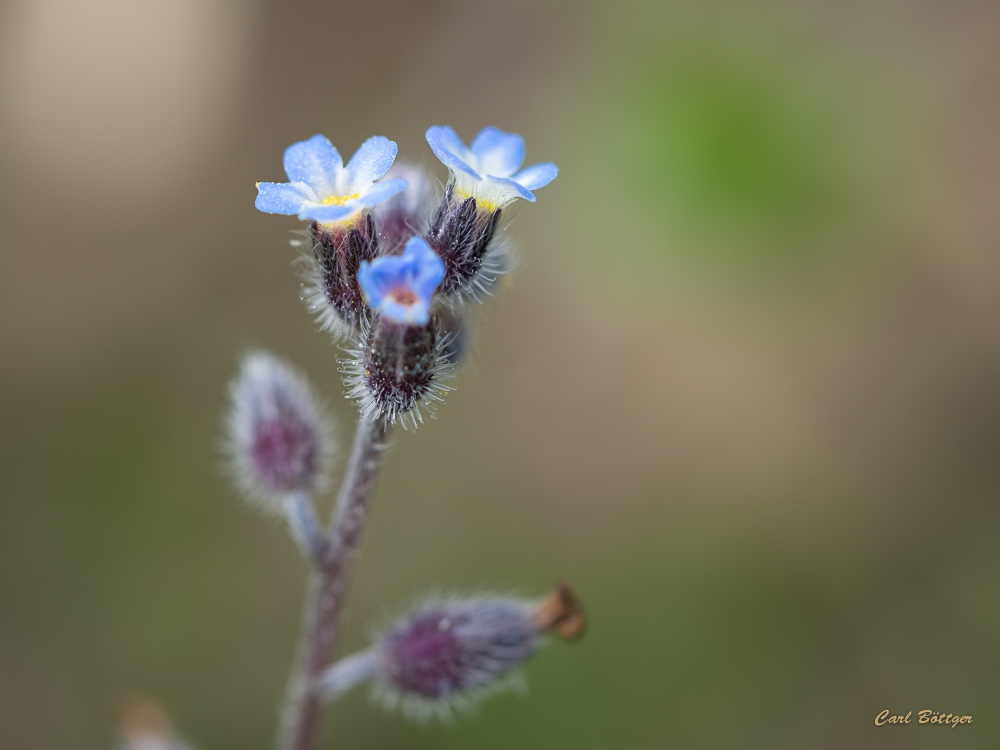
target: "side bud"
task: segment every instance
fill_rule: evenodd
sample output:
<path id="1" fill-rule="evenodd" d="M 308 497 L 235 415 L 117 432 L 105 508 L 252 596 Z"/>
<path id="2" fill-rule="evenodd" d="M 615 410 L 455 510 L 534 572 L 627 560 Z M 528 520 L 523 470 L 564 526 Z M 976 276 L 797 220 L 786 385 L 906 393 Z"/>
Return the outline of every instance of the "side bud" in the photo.
<path id="1" fill-rule="evenodd" d="M 306 378 L 288 364 L 267 353 L 259 352 L 245 356 L 236 379 L 230 385 L 231 405 L 227 423 L 227 446 L 235 483 L 248 499 L 273 512 L 283 512 L 288 497 L 311 493 L 322 486 L 333 451 L 332 431 L 324 410 L 313 394 Z"/>
<path id="2" fill-rule="evenodd" d="M 346 363 L 351 395 L 358 399 L 363 415 L 368 419 L 381 418 L 394 422 L 407 415 L 413 428 L 423 419 L 420 407 L 440 401 L 449 388 L 442 383 L 450 374 L 450 365 L 442 353 L 447 343 L 437 316 L 431 312 L 434 293 L 445 274 L 442 261 L 421 238 L 413 237 L 407 244 L 402 256 L 384 256 L 371 263 L 363 263 L 358 274 L 358 281 L 374 317 L 364 326 L 352 359 Z"/>
<path id="3" fill-rule="evenodd" d="M 574 619 L 573 637 L 579 634 L 583 621 L 582 611 L 568 587 L 563 586 L 541 601 L 495 596 L 438 599 L 426 602 L 383 632 L 369 651 L 345 659 L 330 669 L 321 681 L 321 687 L 329 697 L 335 697 L 358 682 L 372 680 L 374 697 L 388 708 L 398 708 L 415 717 L 436 716 L 447 719 L 453 710 L 471 707 L 476 700 L 503 689 L 520 685 L 518 668 L 534 655 L 550 633 L 564 637 L 563 626 Z"/>

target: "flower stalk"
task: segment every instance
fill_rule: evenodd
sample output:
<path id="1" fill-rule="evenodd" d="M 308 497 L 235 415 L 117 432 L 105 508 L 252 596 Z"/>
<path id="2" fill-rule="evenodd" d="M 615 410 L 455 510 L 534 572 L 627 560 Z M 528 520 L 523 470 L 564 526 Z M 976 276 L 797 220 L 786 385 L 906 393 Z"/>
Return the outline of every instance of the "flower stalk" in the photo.
<path id="1" fill-rule="evenodd" d="M 349 580 L 385 449 L 389 426 L 385 420 L 359 420 L 346 472 L 337 500 L 326 544 L 326 554 L 310 577 L 298 658 L 291 677 L 277 746 L 279 750 L 313 750 L 317 743 L 321 717 L 322 702 L 318 680 L 333 662 L 339 640 L 341 623 Z"/>
<path id="2" fill-rule="evenodd" d="M 304 492 L 296 492 L 285 498 L 283 502 L 285 516 L 291 536 L 305 558 L 317 566 L 322 566 L 326 556 L 327 544 L 316 516 L 315 508 L 310 495 Z"/>

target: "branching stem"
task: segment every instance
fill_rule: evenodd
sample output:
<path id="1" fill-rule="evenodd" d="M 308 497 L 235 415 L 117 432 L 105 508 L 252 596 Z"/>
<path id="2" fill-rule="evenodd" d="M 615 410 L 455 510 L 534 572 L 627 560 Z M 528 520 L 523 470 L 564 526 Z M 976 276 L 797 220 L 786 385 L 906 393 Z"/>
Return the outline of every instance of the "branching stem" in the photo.
<path id="1" fill-rule="evenodd" d="M 368 508 L 383 457 L 389 426 L 384 420 L 370 421 L 362 417 L 358 425 L 350 457 L 334 510 L 323 560 L 311 576 L 306 597 L 302 637 L 296 662 L 290 681 L 277 744 L 278 750 L 315 750 L 320 725 L 322 702 L 317 680 L 334 660 L 339 639 L 342 614 L 353 563 L 364 527 Z"/>

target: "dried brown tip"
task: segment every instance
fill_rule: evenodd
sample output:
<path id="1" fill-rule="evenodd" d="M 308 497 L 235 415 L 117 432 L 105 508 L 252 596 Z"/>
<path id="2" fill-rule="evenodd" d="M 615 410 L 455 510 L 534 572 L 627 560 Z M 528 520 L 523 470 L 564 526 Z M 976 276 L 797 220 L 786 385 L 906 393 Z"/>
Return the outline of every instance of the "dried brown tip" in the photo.
<path id="1" fill-rule="evenodd" d="M 548 632 L 564 640 L 572 642 L 582 635 L 586 627 L 586 616 L 581 604 L 575 593 L 568 584 L 561 583 L 541 601 L 536 612 L 536 617 L 540 627 L 544 632 Z"/>
<path id="2" fill-rule="evenodd" d="M 127 695 L 118 700 L 116 709 L 118 732 L 123 739 L 129 742 L 136 742 L 152 738 L 167 739 L 173 736 L 172 728 L 168 717 L 164 710 L 152 700 L 140 695 Z"/>

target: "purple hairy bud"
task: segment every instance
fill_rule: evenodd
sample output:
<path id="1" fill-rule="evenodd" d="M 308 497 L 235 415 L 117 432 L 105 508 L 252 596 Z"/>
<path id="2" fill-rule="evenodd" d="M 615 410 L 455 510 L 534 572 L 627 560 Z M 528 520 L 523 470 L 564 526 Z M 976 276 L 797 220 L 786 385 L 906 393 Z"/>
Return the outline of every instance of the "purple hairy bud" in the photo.
<path id="1" fill-rule="evenodd" d="M 332 224 L 312 222 L 310 230 L 312 252 L 305 260 L 307 266 L 305 296 L 308 306 L 319 318 L 324 329 L 334 331 L 355 330 L 366 310 L 366 305 L 356 277 L 362 263 L 374 260 L 379 254 L 379 241 L 374 218 L 370 212 L 364 212 L 351 221 Z"/>
<path id="2" fill-rule="evenodd" d="M 496 596 L 439 599 L 427 602 L 382 632 L 369 651 L 347 658 L 330 669 L 321 680 L 321 688 L 330 699 L 363 681 L 373 680 L 375 698 L 389 708 L 400 707 L 407 713 L 419 717 L 434 715 L 447 718 L 453 708 L 466 708 L 485 695 L 520 684 L 518 669 L 535 654 L 549 634 L 571 640 L 581 633 L 584 621 L 582 610 L 568 586 L 561 586 L 540 601 Z"/>
<path id="3" fill-rule="evenodd" d="M 381 316 L 364 328 L 350 359 L 344 363 L 351 397 L 358 400 L 361 412 L 366 419 L 383 418 L 394 424 L 398 419 L 403 426 L 416 428 L 424 420 L 423 409 L 431 413 L 451 388 L 445 383 L 453 376 L 453 367 L 444 354 L 449 340 L 442 334 L 438 318 L 434 314 L 426 325 L 418 326 L 397 323 Z"/>
<path id="4" fill-rule="evenodd" d="M 426 237 L 428 243 L 441 258 L 445 266 L 445 273 L 440 292 L 447 297 L 459 298 L 468 297 L 477 298 L 479 294 L 487 291 L 501 269 L 493 258 L 488 257 L 501 217 L 502 209 L 487 203 L 478 203 L 475 197 L 456 195 L 455 184 L 453 180 L 447 186 L 441 203 L 433 215 Z"/>
<path id="5" fill-rule="evenodd" d="M 269 354 L 258 352 L 245 356 L 237 377 L 231 385 L 231 408 L 228 419 L 228 450 L 236 483 L 248 498 L 275 512 L 282 510 L 286 499 L 292 495 L 313 492 L 322 485 L 333 448 L 331 431 L 323 409 L 313 395 L 307 380 L 292 367 Z"/>
<path id="6" fill-rule="evenodd" d="M 482 598 L 427 605 L 398 625 L 380 640 L 377 647 L 380 658 L 380 680 L 391 695 L 432 702 L 454 700 L 477 689 L 494 685 L 528 660 L 540 645 L 541 631 L 534 617 L 531 603 L 514 599 Z"/>

